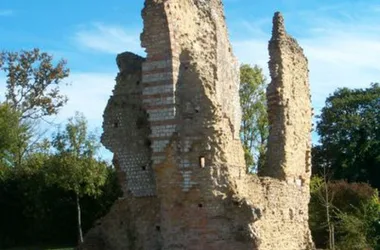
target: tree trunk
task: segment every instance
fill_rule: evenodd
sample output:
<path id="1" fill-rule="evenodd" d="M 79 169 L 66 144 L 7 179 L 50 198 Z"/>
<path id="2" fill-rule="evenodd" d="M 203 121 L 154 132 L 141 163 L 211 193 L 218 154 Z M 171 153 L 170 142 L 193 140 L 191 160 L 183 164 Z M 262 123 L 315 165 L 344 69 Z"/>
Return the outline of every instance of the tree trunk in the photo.
<path id="1" fill-rule="evenodd" d="M 325 200 L 326 216 L 328 228 L 329 236 L 329 249 L 331 250 L 335 250 L 334 230 L 334 228 L 332 222 L 331 224 L 330 209 L 330 199 L 329 194 L 327 177 L 326 168 L 324 168 L 324 176 L 325 194 Z"/>
<path id="2" fill-rule="evenodd" d="M 83 236 L 81 224 L 81 210 L 79 196 L 80 195 L 76 194 L 76 198 L 77 212 L 77 217 L 78 233 L 78 240 L 79 244 L 83 243 Z"/>

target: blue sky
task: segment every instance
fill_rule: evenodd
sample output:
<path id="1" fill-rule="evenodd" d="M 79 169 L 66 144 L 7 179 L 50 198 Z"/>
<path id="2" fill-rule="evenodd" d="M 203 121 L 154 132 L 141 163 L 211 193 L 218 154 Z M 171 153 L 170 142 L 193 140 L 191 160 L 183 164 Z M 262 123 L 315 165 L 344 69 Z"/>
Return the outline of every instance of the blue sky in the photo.
<path id="1" fill-rule="evenodd" d="M 75 111 L 83 112 L 89 120 L 92 128 L 101 127 L 102 113 L 113 88 L 117 69 L 115 62 L 116 54 L 125 51 L 130 51 L 144 55 L 143 51 L 140 47 L 139 37 L 142 27 L 141 10 L 143 6 L 143 0 L 75 0 L 55 1 L 39 0 L 35 1 L 17 0 L 0 0 L 0 50 L 11 50 L 30 49 L 36 47 L 53 54 L 57 59 L 64 58 L 68 60 L 68 65 L 71 70 L 71 75 L 68 81 L 70 85 L 62 90 L 69 96 L 69 103 L 54 121 L 58 123 L 73 115 Z M 224 0 L 226 16 L 234 51 L 239 60 L 244 63 L 259 64 L 267 72 L 267 42 L 270 37 L 272 15 L 276 11 L 281 11 L 284 15 L 288 32 L 298 40 L 309 60 L 310 77 L 313 105 L 317 113 L 324 104 L 325 98 L 338 87 L 367 87 L 372 82 L 380 82 L 380 2 L 376 0 L 269 0 Z M 0 100 L 3 100 L 4 79 L 0 74 Z"/>

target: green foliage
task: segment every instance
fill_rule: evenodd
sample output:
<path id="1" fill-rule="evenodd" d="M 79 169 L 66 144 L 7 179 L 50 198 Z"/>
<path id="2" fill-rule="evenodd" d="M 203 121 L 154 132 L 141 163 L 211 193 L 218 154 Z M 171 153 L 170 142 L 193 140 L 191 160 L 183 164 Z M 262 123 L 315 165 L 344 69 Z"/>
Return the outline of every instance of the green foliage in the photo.
<path id="1" fill-rule="evenodd" d="M 337 224 L 337 229 L 338 235 L 340 239 L 337 245 L 338 249 L 344 250 L 367 249 L 380 249 L 380 232 L 377 227 L 380 222 L 380 204 L 377 195 L 374 195 L 368 202 L 362 203 L 357 207 L 353 207 L 353 212 L 348 212 L 338 211 L 337 214 L 338 223 Z"/>
<path id="2" fill-rule="evenodd" d="M 334 233 L 336 246 L 340 249 L 350 250 L 359 249 L 370 249 L 380 247 L 380 242 L 378 237 L 380 228 L 378 227 L 380 220 L 380 205 L 377 190 L 364 183 L 350 183 L 341 180 L 328 183 L 327 188 L 329 200 L 326 200 L 326 185 L 323 179 L 319 177 L 313 177 L 311 183 L 311 200 L 309 206 L 309 223 L 316 246 L 320 248 L 326 248 L 328 245 L 328 229 L 326 213 L 326 205 L 328 204 L 331 208 L 331 222 L 335 229 Z"/>
<path id="3" fill-rule="evenodd" d="M 58 110 L 67 102 L 67 98 L 60 94 L 59 85 L 64 78 L 68 77 L 69 71 L 66 67 L 66 61 L 62 60 L 55 65 L 53 63 L 53 57 L 50 55 L 37 49 L 29 51 L 13 52 L 5 51 L 0 53 L 0 70 L 4 72 L 7 78 L 6 85 L 6 101 L 13 109 L 18 111 L 23 119 L 30 118 L 35 119 L 50 115 L 57 114 Z"/>
<path id="4" fill-rule="evenodd" d="M 31 137 L 31 132 L 29 124 L 20 120 L 20 114 L 16 111 L 11 108 L 8 104 L 4 103 L 0 103 L 0 164 L 3 168 L 7 167 L 20 165 L 22 159 L 25 153 Z"/>
<path id="5" fill-rule="evenodd" d="M 264 165 L 266 149 L 267 139 L 269 133 L 268 122 L 266 107 L 266 96 L 265 92 L 266 84 L 266 80 L 261 68 L 255 64 L 254 68 L 247 64 L 242 64 L 240 68 L 240 99 L 242 110 L 241 137 L 245 153 L 245 158 L 248 172 L 256 171 Z"/>
<path id="6" fill-rule="evenodd" d="M 94 158 L 98 149 L 100 146 L 95 136 L 88 133 L 87 128 L 87 122 L 82 114 L 77 113 L 75 117 L 69 119 L 69 120 L 64 131 L 61 131 L 56 134 L 53 140 L 53 145 L 57 152 L 54 158 L 53 156 L 49 165 L 49 173 L 51 182 L 68 191 L 72 191 L 79 196 L 88 195 L 99 195 L 101 190 L 100 188 L 105 184 L 107 173 L 107 163 L 99 161 Z"/>
<path id="7" fill-rule="evenodd" d="M 315 242 L 318 247 L 326 247 L 328 240 L 328 232 L 326 207 L 331 208 L 331 220 L 334 230 L 335 242 L 338 249 L 380 249 L 379 237 L 380 233 L 380 208 L 377 191 L 371 187 L 380 188 L 380 182 L 380 129 L 380 85 L 372 84 L 368 89 L 350 89 L 346 88 L 338 89 L 334 94 L 327 98 L 325 107 L 323 108 L 317 124 L 317 131 L 320 136 L 320 145 L 315 146 L 312 150 L 313 160 L 313 172 L 315 176 L 311 183 L 310 224 Z M 331 179 L 336 180 L 325 185 L 324 180 L 317 176 L 325 176 L 331 174 Z M 356 183 L 354 182 L 365 182 L 371 184 Z"/>
<path id="8" fill-rule="evenodd" d="M 107 164 L 92 158 L 86 158 L 80 159 L 76 158 L 71 155 L 62 156 L 56 155 L 51 158 L 46 164 L 49 179 L 49 183 L 60 186 L 64 190 L 73 192 L 81 197 L 85 195 L 96 196 L 101 194 L 101 188 L 105 183 L 107 176 Z"/>
<path id="9" fill-rule="evenodd" d="M 334 94 L 327 98 L 325 107 L 323 108 L 317 124 L 317 131 L 320 136 L 320 145 L 313 149 L 313 157 L 314 173 L 319 173 L 325 166 L 333 175 L 333 179 L 345 179 L 351 182 L 369 182 L 374 188 L 380 188 L 380 155 L 380 86 L 377 84 L 372 84 L 368 89 L 350 89 L 346 88 L 338 89 Z"/>
<path id="10" fill-rule="evenodd" d="M 64 131 L 59 131 L 53 139 L 53 145 L 57 153 L 47 165 L 48 179 L 51 184 L 56 185 L 65 190 L 75 194 L 77 207 L 78 237 L 80 243 L 83 242 L 81 211 L 80 199 L 85 195 L 92 196 L 97 196 L 101 194 L 101 187 L 105 184 L 107 177 L 107 166 L 105 162 L 101 162 L 94 158 L 100 145 L 95 136 L 88 133 L 87 128 L 87 121 L 83 115 L 77 113 L 74 117 L 69 119 Z"/>
<path id="11" fill-rule="evenodd" d="M 87 132 L 87 123 L 84 117 L 78 114 L 68 122 L 64 131 L 60 131 L 54 136 L 54 140 L 43 139 L 43 135 L 38 130 L 39 123 L 44 117 L 57 114 L 60 109 L 66 103 L 67 98 L 60 94 L 60 85 L 69 73 L 64 60 L 54 63 L 52 56 L 35 49 L 30 51 L 12 52 L 0 52 L 0 71 L 4 72 L 7 78 L 6 83 L 5 96 L 0 97 L 4 102 L 0 102 L 0 249 L 26 245 L 75 245 L 77 236 L 76 232 L 77 228 L 76 222 L 82 220 L 76 211 L 80 211 L 79 197 L 82 206 L 83 229 L 87 230 L 92 227 L 95 220 L 105 215 L 116 198 L 120 196 L 121 191 L 116 180 L 116 172 L 105 162 L 96 158 L 96 153 L 99 147 L 98 137 Z"/>
<path id="12" fill-rule="evenodd" d="M 19 134 L 17 129 L 19 124 L 18 119 L 19 119 L 18 114 L 14 112 L 10 109 L 8 105 L 4 104 L 0 104 L 0 155 L 1 165 L 8 165 L 9 155 L 17 144 L 16 140 Z"/>
<path id="13" fill-rule="evenodd" d="M 72 191 L 68 191 L 56 185 L 51 185 L 49 172 L 46 166 L 57 156 L 43 153 L 30 155 L 26 160 L 22 168 L 7 168 L 7 175 L 0 180 L 0 249 L 11 247 L 26 245 L 75 245 L 77 236 L 76 231 L 76 201 L 75 196 Z M 111 168 L 107 168 L 105 185 L 102 186 L 97 197 L 85 195 L 81 198 L 82 209 L 83 228 L 85 232 L 92 227 L 95 221 L 105 215 L 115 200 L 120 197 L 121 191 L 116 179 L 116 171 Z"/>
<path id="14" fill-rule="evenodd" d="M 310 181 L 310 192 L 313 193 L 318 192 L 324 184 L 324 181 L 322 177 L 318 176 L 313 176 Z"/>

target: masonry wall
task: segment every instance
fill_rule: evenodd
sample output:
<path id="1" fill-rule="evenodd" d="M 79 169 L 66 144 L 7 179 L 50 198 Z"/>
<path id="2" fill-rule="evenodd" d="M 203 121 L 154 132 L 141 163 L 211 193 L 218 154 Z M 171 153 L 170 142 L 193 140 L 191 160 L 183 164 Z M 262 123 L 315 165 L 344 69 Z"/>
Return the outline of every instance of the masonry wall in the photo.
<path id="1" fill-rule="evenodd" d="M 163 156 L 161 161 L 156 161 L 154 166 L 157 185 L 157 194 L 161 203 L 161 234 L 164 239 L 162 249 L 195 249 L 223 247 L 226 238 L 239 249 L 247 249 L 247 244 L 234 240 L 234 224 L 238 224 L 236 215 L 226 215 L 226 209 L 221 204 L 223 199 L 217 195 L 215 183 L 210 182 L 216 169 L 215 165 L 221 162 L 227 162 L 238 171 L 244 170 L 244 161 L 242 148 L 236 136 L 239 126 L 239 105 L 231 105 L 232 100 L 239 104 L 238 89 L 235 79 L 229 77 L 238 75 L 236 60 L 232 54 L 228 39 L 218 42 L 217 29 L 224 29 L 225 34 L 224 18 L 221 14 L 220 1 L 211 1 L 206 4 L 200 1 L 166 1 L 162 3 L 157 1 L 156 5 L 164 8 L 168 26 L 152 31 L 161 34 L 165 32 L 161 29 L 169 28 L 168 38 L 171 49 L 170 75 L 156 75 L 160 85 L 160 94 L 174 91 L 173 108 L 169 104 L 156 106 L 161 114 L 158 119 L 149 118 L 152 125 L 170 126 L 171 130 L 162 137 L 152 137 L 152 145 L 160 145 L 155 155 Z M 146 35 L 157 14 L 151 14 L 152 5 L 147 4 L 143 12 L 151 15 L 144 15 L 145 28 L 143 35 L 143 45 L 147 47 L 147 51 L 161 44 L 156 44 Z M 225 62 L 220 64 L 234 63 L 235 68 L 226 67 L 222 69 L 217 66 L 219 57 L 223 57 Z M 220 76 L 223 81 L 230 82 L 227 88 L 218 78 L 222 71 L 226 74 Z M 143 70 L 143 80 L 152 73 Z M 223 173 L 220 177 L 225 184 L 216 184 L 222 186 L 227 184 Z M 234 217 L 234 223 L 230 223 L 228 217 Z M 219 187 L 222 191 L 226 192 L 226 187 Z M 248 230 L 245 222 L 241 227 Z M 227 93 L 232 97 L 227 100 Z M 200 161 L 204 161 L 203 167 Z"/>
<path id="2" fill-rule="evenodd" d="M 99 249 L 158 249 L 169 250 L 180 249 L 193 250 L 206 249 L 231 250 L 312 249 L 313 245 L 308 226 L 310 129 L 311 115 L 306 59 L 296 42 L 286 34 L 281 15 L 275 14 L 273 34 L 270 44 L 270 63 L 272 82 L 268 89 L 270 125 L 270 143 L 267 157 L 270 161 L 259 177 L 245 173 L 244 155 L 239 136 L 241 115 L 239 101 L 239 67 L 229 42 L 221 0 L 146 0 L 143 12 L 144 30 L 141 36 L 142 44 L 148 54 L 145 60 L 129 53 L 118 56 L 119 74 L 114 92 L 105 111 L 103 143 L 114 153 L 116 162 L 123 177 L 124 197 L 114 205 L 113 209 L 88 235 L 82 249 L 93 249 L 95 242 L 102 242 Z"/>
<path id="3" fill-rule="evenodd" d="M 272 80 L 267 90 L 268 108 L 268 114 L 270 127 L 270 131 L 268 141 L 268 151 L 267 166 L 264 174 L 285 180 L 290 179 L 300 182 L 305 182 L 310 178 L 311 168 L 311 118 L 312 114 L 308 76 L 308 63 L 302 49 L 295 40 L 285 33 L 283 16 L 276 12 L 274 19 L 273 33 L 272 38 L 269 43 L 269 52 L 270 56 L 269 67 Z"/>
<path id="4" fill-rule="evenodd" d="M 105 110 L 103 126 L 104 132 L 101 139 L 104 146 L 114 153 L 114 160 L 117 164 L 121 183 L 124 193 L 131 192 L 135 197 L 150 196 L 154 196 L 156 192 L 155 181 L 153 173 L 151 158 L 151 141 L 149 137 L 151 132 L 148 120 L 148 115 L 142 103 L 142 65 L 144 59 L 131 53 L 126 52 L 118 55 L 117 62 L 120 72 L 116 79 L 116 86 Z"/>

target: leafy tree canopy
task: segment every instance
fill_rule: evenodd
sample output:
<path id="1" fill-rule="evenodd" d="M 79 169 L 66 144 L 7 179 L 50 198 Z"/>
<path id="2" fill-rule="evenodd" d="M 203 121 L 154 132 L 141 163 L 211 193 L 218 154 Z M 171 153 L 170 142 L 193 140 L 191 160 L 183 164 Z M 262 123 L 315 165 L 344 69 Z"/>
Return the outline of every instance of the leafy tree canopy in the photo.
<path id="1" fill-rule="evenodd" d="M 321 169 L 326 168 L 332 173 L 334 179 L 345 179 L 351 182 L 369 182 L 373 187 L 380 188 L 380 88 L 379 84 L 371 84 L 370 88 L 362 89 L 350 89 L 346 88 L 338 89 L 334 94 L 327 98 L 325 107 L 323 108 L 317 124 L 317 131 L 320 136 L 320 144 L 313 149 L 313 157 L 314 173 L 319 173 Z"/>
<path id="2" fill-rule="evenodd" d="M 50 115 L 57 114 L 58 110 L 67 102 L 67 98 L 60 93 L 59 83 L 69 75 L 69 69 L 66 68 L 66 61 L 62 60 L 54 65 L 52 56 L 38 49 L 34 49 L 30 51 L 13 52 L 5 51 L 0 53 L 0 70 L 6 74 L 6 90 L 5 101 L 14 109 L 18 111 L 23 119 L 28 118 L 35 119 Z"/>
<path id="3" fill-rule="evenodd" d="M 29 128 L 30 128 L 26 122 L 21 122 L 19 113 L 11 108 L 8 104 L 4 103 L 0 103 L 0 164 L 3 168 L 11 166 L 15 166 L 18 161 L 19 163 L 25 152 L 30 137 Z"/>
<path id="4" fill-rule="evenodd" d="M 247 64 L 242 64 L 240 68 L 240 100 L 242 109 L 242 113 L 241 136 L 245 152 L 245 156 L 247 167 L 247 171 L 249 172 L 253 170 L 256 171 L 261 167 L 262 167 L 265 161 L 265 157 L 267 138 L 269 133 L 266 103 L 266 96 L 265 92 L 266 84 L 266 79 L 260 67 L 256 65 L 253 67 Z"/>
<path id="5" fill-rule="evenodd" d="M 74 193 L 76 197 L 78 221 L 78 234 L 79 242 L 83 242 L 80 199 L 86 195 L 91 196 L 97 196 L 101 194 L 102 188 L 106 182 L 108 172 L 106 163 L 95 158 L 100 145 L 96 137 L 88 132 L 88 127 L 86 119 L 82 114 L 77 113 L 74 117 L 69 119 L 64 131 L 59 131 L 54 137 L 52 144 L 56 151 L 55 157 L 51 157 L 51 161 L 47 164 L 49 180 L 50 183 L 58 186 L 64 190 L 69 191 Z"/>
<path id="6" fill-rule="evenodd" d="M 313 177 L 311 183 L 311 200 L 309 206 L 309 223 L 312 233 L 314 242 L 318 248 L 327 248 L 329 236 L 326 211 L 327 205 L 331 211 L 329 220 L 334 229 L 331 233 L 334 235 L 335 249 L 344 250 L 369 249 L 380 249 L 380 204 L 377 190 L 365 183 L 349 183 L 342 180 L 325 183 L 320 177 Z"/>

